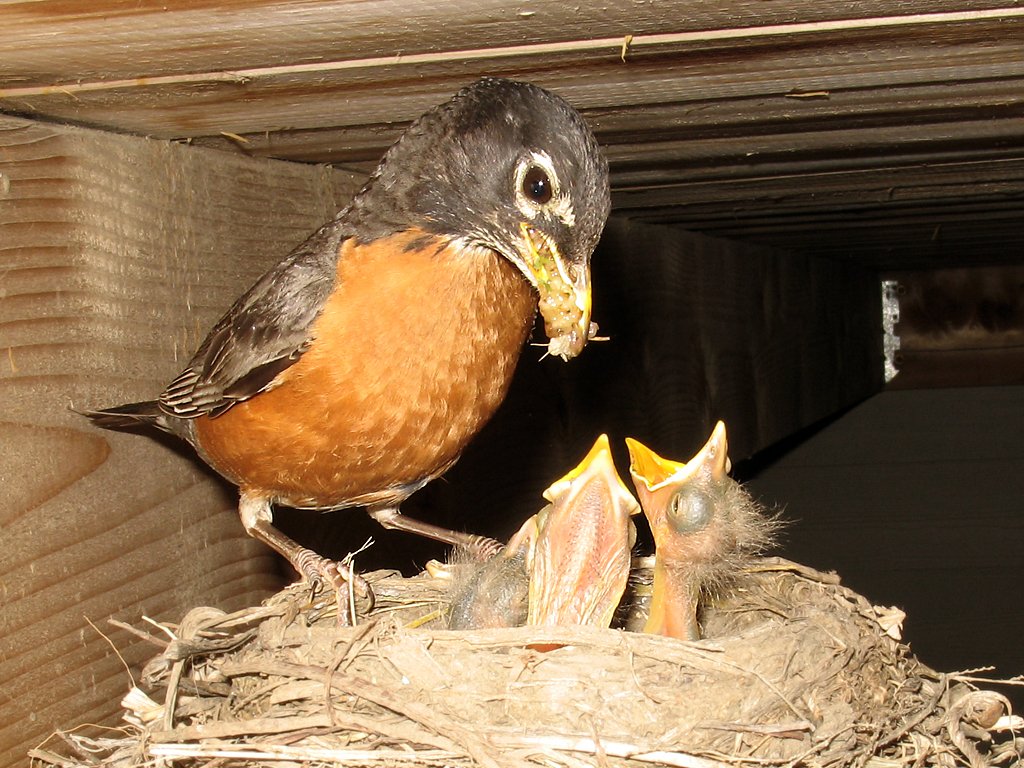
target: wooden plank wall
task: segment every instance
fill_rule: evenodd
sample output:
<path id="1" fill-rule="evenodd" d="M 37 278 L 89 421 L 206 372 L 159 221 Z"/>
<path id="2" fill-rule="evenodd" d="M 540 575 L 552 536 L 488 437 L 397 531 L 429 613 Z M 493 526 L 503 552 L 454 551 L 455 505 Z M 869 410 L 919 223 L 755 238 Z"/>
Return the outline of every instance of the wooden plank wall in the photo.
<path id="1" fill-rule="evenodd" d="M 94 407 L 154 396 L 179 368 L 218 315 L 254 277 L 333 213 L 355 181 L 346 174 L 317 167 L 249 160 L 217 151 L 0 118 L 0 473 L 5 491 L 0 513 L 4 543 L 0 550 L 3 607 L 0 620 L 0 765 L 24 764 L 26 752 L 56 728 L 109 719 L 129 684 L 129 674 L 99 631 L 106 633 L 135 674 L 152 650 L 106 623 L 109 616 L 136 623 L 142 613 L 173 621 L 199 602 L 229 609 L 251 604 L 279 584 L 277 565 L 266 549 L 245 536 L 234 512 L 235 494 L 183 453 L 139 436 L 104 433 L 85 424 L 69 407 Z"/>
<path id="2" fill-rule="evenodd" d="M 110 719 L 129 683 L 128 671 L 87 620 L 103 629 L 134 672 L 150 650 L 104 622 L 110 616 L 136 623 L 141 613 L 172 622 L 197 603 L 230 609 L 253 601 L 281 582 L 267 549 L 246 539 L 234 513 L 234 492 L 203 470 L 187 451 L 144 438 L 97 431 L 67 410 L 151 397 L 175 374 L 218 315 L 263 268 L 332 214 L 357 181 L 342 172 L 244 158 L 196 148 L 7 119 L 0 123 L 3 204 L 0 208 L 0 441 L 0 471 L 8 489 L 0 567 L 5 603 L 0 625 L 0 747 L 4 765 L 14 764 L 54 728 Z M 611 434 L 623 473 L 627 465 L 621 438 L 634 435 L 669 457 L 689 458 L 718 418 L 728 421 L 733 458 L 741 458 L 880 389 L 881 381 L 879 287 L 874 275 L 859 267 L 617 219 L 610 224 L 594 261 L 595 318 L 610 337 L 568 364 L 527 349 L 507 403 L 450 474 L 410 500 L 405 511 L 462 528 L 503 535 L 538 508 L 542 489 L 576 463 L 600 431 Z M 383 532 L 356 512 L 320 515 L 293 512 L 280 515 L 296 535 L 326 553 L 345 554 L 371 534 L 379 543 L 358 562 L 363 567 L 408 565 L 439 554 L 407 536 Z"/>
<path id="3" fill-rule="evenodd" d="M 865 266 L 900 269 L 1015 261 L 1023 222 L 1019 201 L 1024 190 L 1024 7 L 1008 0 L 837 0 L 575 3 L 533 0 L 522 7 L 499 0 L 440 3 L 430 0 L 228 0 L 169 3 L 158 0 L 5 1 L 0 39 L 0 109 L 166 139 L 188 139 L 244 153 L 368 170 L 408 121 L 482 74 L 503 75 L 553 88 L 582 110 L 608 152 L 616 209 L 636 219 L 672 224 L 710 234 L 858 260 Z"/>

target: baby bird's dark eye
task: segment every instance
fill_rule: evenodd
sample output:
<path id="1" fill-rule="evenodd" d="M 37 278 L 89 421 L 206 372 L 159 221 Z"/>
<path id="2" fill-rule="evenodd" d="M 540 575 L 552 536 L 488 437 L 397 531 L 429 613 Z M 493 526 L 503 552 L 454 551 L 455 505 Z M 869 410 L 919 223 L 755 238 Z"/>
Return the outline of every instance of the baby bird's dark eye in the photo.
<path id="1" fill-rule="evenodd" d="M 540 205 L 548 203 L 553 195 L 553 188 L 547 172 L 539 166 L 533 165 L 525 173 L 522 180 L 522 192 L 528 200 Z"/>
<path id="2" fill-rule="evenodd" d="M 685 488 L 671 498 L 669 513 L 669 519 L 679 532 L 695 532 L 701 530 L 709 524 L 713 515 L 713 509 L 712 500 L 705 494 L 698 490 Z"/>

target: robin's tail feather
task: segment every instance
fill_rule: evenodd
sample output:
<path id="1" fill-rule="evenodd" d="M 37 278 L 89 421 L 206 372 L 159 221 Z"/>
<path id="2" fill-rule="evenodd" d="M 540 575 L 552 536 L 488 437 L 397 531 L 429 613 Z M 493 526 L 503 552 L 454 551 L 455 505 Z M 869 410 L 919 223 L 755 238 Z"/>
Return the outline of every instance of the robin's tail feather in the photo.
<path id="1" fill-rule="evenodd" d="M 90 419 L 96 426 L 106 429 L 118 430 L 138 428 L 142 426 L 151 426 L 166 430 L 166 419 L 156 401 L 142 401 L 94 411 L 79 411 L 80 414 Z"/>

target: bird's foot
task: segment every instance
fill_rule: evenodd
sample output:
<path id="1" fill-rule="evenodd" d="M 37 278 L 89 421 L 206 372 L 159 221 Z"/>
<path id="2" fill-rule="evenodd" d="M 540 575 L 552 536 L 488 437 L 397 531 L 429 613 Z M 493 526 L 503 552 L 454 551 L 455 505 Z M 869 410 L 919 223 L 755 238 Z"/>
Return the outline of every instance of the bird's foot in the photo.
<path id="1" fill-rule="evenodd" d="M 504 548 L 503 544 L 491 538 L 463 532 L 451 530 L 402 515 L 397 506 L 392 505 L 368 506 L 367 513 L 385 528 L 391 530 L 401 530 L 423 536 L 453 546 L 463 548 L 472 559 L 483 562 L 490 559 Z"/>
<path id="2" fill-rule="evenodd" d="M 482 562 L 490 560 L 505 549 L 505 545 L 494 539 L 487 537 L 475 535 L 470 535 L 468 540 L 464 547 L 468 554 L 475 560 Z"/>
<path id="3" fill-rule="evenodd" d="M 329 589 L 333 591 L 336 600 L 339 626 L 353 626 L 357 621 L 356 605 L 355 601 L 358 596 L 369 604 L 363 609 L 364 614 L 372 610 L 375 599 L 373 591 L 368 582 L 351 568 L 351 562 L 329 560 L 308 549 L 303 549 L 295 555 L 293 564 L 309 585 L 313 598 Z"/>

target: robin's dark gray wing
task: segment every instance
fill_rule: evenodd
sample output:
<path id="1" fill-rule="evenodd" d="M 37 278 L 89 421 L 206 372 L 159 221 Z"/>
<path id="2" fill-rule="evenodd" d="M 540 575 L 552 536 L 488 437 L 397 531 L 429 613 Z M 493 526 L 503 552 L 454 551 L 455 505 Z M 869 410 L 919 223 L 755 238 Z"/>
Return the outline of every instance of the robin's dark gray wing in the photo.
<path id="1" fill-rule="evenodd" d="M 336 220 L 317 231 L 280 263 L 265 274 L 231 308 L 213 328 L 188 365 L 167 387 L 159 399 L 161 410 L 181 418 L 192 418 L 202 415 L 214 416 L 266 389 L 277 375 L 298 360 L 311 343 L 310 330 L 334 286 L 339 248 L 344 237 Z"/>

